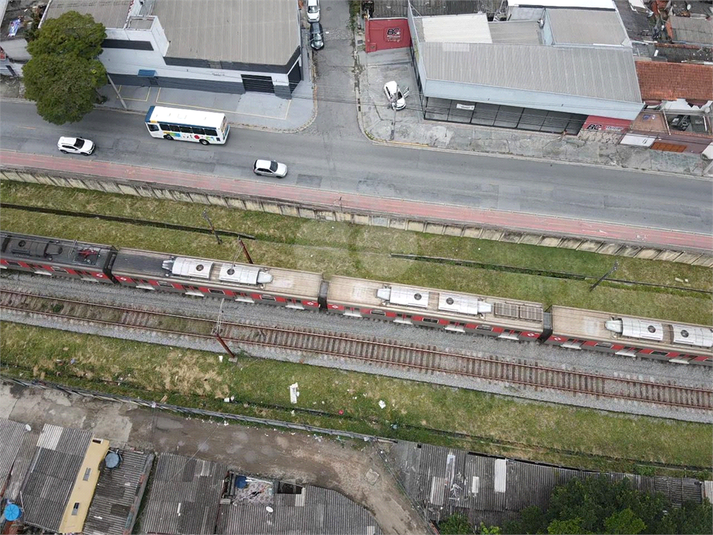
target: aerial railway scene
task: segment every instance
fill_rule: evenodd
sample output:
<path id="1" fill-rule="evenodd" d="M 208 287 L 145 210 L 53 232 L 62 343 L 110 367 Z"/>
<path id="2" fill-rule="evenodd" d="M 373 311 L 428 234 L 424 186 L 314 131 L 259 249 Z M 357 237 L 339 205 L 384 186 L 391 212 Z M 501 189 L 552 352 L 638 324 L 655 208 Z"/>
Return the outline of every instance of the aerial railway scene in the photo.
<path id="1" fill-rule="evenodd" d="M 701 102 L 713 103 L 713 95 L 690 93 L 654 105 L 650 94 L 676 79 L 713 80 L 713 67 L 674 58 L 671 45 L 663 62 L 677 74 L 650 76 L 639 40 L 674 44 L 686 25 L 707 24 L 706 6 L 601 0 L 594 2 L 398 2 L 225 0 L 221 26 L 201 27 L 197 2 L 77 1 L 22 6 L 39 17 L 39 26 L 94 29 L 71 37 L 93 40 L 106 73 L 85 107 L 42 100 L 57 81 L 36 67 L 51 48 L 29 43 L 21 79 L 12 55 L 31 22 L 11 2 L 2 24 L 21 20 L 3 63 L 0 162 L 0 463 L 1 533 L 445 533 L 710 533 L 712 500 L 713 344 L 713 128 Z M 477 67 L 515 48 L 506 75 Z M 563 61 L 588 85 L 547 78 Z M 207 47 L 198 34 L 208 31 L 228 47 Z M 530 57 L 541 72 L 524 75 L 523 57 Z M 473 56 L 471 68 L 458 70 L 457 54 Z M 274 39 L 256 38 L 268 22 Z M 592 85 L 606 71 L 615 83 Z M 572 50 L 591 58 L 577 64 Z M 629 501 L 600 502 L 615 494 Z M 20 79 L 25 92 L 10 94 Z"/>

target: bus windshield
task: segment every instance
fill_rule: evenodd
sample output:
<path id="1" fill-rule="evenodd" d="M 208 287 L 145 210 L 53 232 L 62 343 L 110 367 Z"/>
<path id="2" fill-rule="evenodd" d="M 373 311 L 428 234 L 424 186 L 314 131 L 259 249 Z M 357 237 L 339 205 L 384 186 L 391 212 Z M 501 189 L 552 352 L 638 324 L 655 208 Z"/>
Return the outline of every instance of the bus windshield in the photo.
<path id="1" fill-rule="evenodd" d="M 230 128 L 225 114 L 212 112 L 155 106 L 151 106 L 146 114 L 145 121 L 148 131 L 152 137 L 163 138 L 169 140 L 180 140 L 198 142 L 204 145 L 213 144 L 224 144 L 227 140 Z"/>

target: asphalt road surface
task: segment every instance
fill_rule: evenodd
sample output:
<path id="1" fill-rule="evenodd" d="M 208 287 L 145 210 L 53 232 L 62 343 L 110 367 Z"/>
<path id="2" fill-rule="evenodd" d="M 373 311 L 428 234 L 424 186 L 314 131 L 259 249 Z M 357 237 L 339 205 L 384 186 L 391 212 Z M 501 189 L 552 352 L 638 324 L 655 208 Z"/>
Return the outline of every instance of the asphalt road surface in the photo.
<path id="1" fill-rule="evenodd" d="M 300 134 L 286 134 L 234 128 L 226 145 L 205 147 L 198 145 L 151 138 L 146 131 L 141 114 L 104 110 L 93 111 L 79 123 L 59 127 L 45 123 L 36 113 L 33 103 L 5 101 L 0 126 L 0 145 L 3 149 L 68 158 L 85 158 L 77 155 L 61 155 L 55 146 L 60 135 L 80 135 L 94 140 L 99 147 L 91 159 L 139 166 L 261 181 L 267 185 L 272 179 L 256 178 L 250 170 L 255 158 L 276 158 L 289 166 L 289 173 L 282 183 L 330 191 L 471 207 L 590 220 L 661 229 L 709 234 L 713 225 L 713 183 L 706 180 L 661 174 L 488 156 L 395 146 L 376 145 L 364 138 L 315 132 Z"/>

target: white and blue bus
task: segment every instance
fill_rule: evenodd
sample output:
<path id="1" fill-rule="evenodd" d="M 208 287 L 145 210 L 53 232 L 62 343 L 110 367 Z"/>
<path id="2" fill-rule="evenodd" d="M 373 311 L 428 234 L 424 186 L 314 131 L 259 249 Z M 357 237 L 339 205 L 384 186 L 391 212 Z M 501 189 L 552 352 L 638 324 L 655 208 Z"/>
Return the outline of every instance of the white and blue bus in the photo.
<path id="1" fill-rule="evenodd" d="M 204 145 L 215 144 L 225 144 L 230 130 L 225 114 L 219 113 L 154 106 L 150 106 L 145 118 L 146 127 L 152 137 L 170 140 L 180 140 L 198 142 Z"/>

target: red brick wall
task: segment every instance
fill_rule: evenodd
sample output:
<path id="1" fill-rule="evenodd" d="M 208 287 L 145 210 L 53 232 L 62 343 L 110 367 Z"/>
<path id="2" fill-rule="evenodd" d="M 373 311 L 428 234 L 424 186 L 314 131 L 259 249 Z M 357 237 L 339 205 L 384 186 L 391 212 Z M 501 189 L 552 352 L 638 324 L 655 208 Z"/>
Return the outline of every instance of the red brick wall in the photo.
<path id="1" fill-rule="evenodd" d="M 365 29 L 366 53 L 382 50 L 409 47 L 411 43 L 410 33 L 407 19 L 367 19 Z"/>

